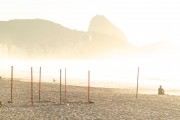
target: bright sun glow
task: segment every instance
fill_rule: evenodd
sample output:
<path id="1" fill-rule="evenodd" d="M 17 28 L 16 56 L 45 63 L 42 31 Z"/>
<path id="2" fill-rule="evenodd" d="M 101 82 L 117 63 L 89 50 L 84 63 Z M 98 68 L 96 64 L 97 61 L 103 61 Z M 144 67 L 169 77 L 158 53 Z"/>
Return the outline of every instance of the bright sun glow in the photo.
<path id="1" fill-rule="evenodd" d="M 39 72 L 39 67 L 43 68 L 42 69 L 42 80 L 45 82 L 52 82 L 54 78 L 59 83 L 59 72 L 62 68 L 62 78 L 64 81 L 64 71 L 66 67 L 67 73 L 67 83 L 75 85 L 87 85 L 88 74 L 88 70 L 92 71 L 91 72 L 91 85 L 93 86 L 106 87 L 135 88 L 136 84 L 137 72 L 137 68 L 140 67 L 140 84 L 141 88 L 147 88 L 156 89 L 161 83 L 167 89 L 179 89 L 178 83 L 180 78 L 179 73 L 180 69 L 179 58 L 174 61 L 172 58 L 166 60 L 163 58 L 158 59 L 156 58 L 148 59 L 150 58 L 140 58 L 142 57 L 137 58 L 133 57 L 121 58 L 116 57 L 104 60 L 97 60 L 85 61 L 81 60 L 77 61 L 21 61 L 9 59 L 4 59 L 1 65 L 0 70 L 2 74 L 3 72 L 4 77 L 10 77 L 10 70 L 11 70 L 10 66 L 13 65 L 14 67 L 14 78 L 20 80 L 30 81 L 30 68 L 33 67 L 33 71 L 34 81 L 38 82 Z"/>

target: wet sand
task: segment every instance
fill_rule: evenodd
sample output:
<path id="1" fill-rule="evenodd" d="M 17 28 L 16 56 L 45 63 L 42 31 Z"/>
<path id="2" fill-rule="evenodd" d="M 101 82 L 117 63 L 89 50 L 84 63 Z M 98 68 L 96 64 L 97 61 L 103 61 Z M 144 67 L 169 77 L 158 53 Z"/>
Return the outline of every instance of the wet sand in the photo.
<path id="1" fill-rule="evenodd" d="M 144 119 L 153 120 L 159 120 L 163 119 L 170 120 L 180 120 L 180 96 L 167 95 L 159 96 L 158 95 L 140 94 L 138 95 L 138 99 L 136 99 L 135 94 L 135 90 L 131 89 L 99 88 L 91 88 L 90 100 L 95 103 L 88 103 L 87 96 L 87 87 L 67 86 L 67 98 L 65 101 L 64 92 L 64 86 L 62 86 L 62 100 L 60 105 L 60 99 L 59 84 L 55 83 L 42 83 L 41 94 L 41 100 L 39 101 L 38 83 L 34 83 L 34 104 L 33 108 L 31 104 L 30 87 L 31 89 L 30 83 L 26 82 L 14 81 L 13 92 L 13 103 L 8 103 L 10 100 L 10 80 L 0 79 L 0 100 L 4 106 L 0 108 L 0 119 L 3 120 L 122 120 L 146 120 Z"/>

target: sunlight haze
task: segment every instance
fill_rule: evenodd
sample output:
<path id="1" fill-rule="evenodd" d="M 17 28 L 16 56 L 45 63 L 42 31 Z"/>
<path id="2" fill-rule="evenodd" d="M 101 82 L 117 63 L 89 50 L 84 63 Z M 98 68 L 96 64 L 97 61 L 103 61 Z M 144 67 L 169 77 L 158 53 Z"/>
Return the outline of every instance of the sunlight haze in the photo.
<path id="1" fill-rule="evenodd" d="M 0 20 L 21 19 L 32 19 L 37 18 L 50 20 L 57 23 L 69 28 L 78 30 L 87 31 L 89 22 L 91 18 L 95 15 L 104 15 L 113 23 L 127 35 L 128 41 L 138 46 L 155 42 L 164 41 L 170 41 L 179 44 L 180 34 L 180 2 L 177 0 L 0 0 Z"/>
<path id="2" fill-rule="evenodd" d="M 162 83 L 166 88 L 179 89 L 177 84 L 180 77 L 180 51 L 180 2 L 177 0 L 0 0 L 0 59 L 0 72 L 5 76 L 9 76 L 10 65 L 14 65 L 15 69 L 19 68 L 16 72 L 16 77 L 19 78 L 28 79 L 29 69 L 32 65 L 37 69 L 35 74 L 38 75 L 38 67 L 41 66 L 44 71 L 44 80 L 58 79 L 59 67 L 63 68 L 67 67 L 69 80 L 69 85 L 72 81 L 72 85 L 85 85 L 87 77 L 87 70 L 91 68 L 93 76 L 92 77 L 94 86 L 107 87 L 118 87 L 122 86 L 135 87 L 136 83 L 137 68 L 140 67 L 140 74 L 141 84 L 150 88 L 156 89 Z"/>

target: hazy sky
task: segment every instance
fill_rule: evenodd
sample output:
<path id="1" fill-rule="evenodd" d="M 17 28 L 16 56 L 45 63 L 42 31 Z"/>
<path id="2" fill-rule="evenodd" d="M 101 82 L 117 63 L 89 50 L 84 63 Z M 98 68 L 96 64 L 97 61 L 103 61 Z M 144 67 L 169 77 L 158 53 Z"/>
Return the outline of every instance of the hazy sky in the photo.
<path id="1" fill-rule="evenodd" d="M 171 41 L 180 44 L 180 0 L 0 0 L 0 20 L 19 19 L 31 19 L 38 18 L 50 20 L 56 22 L 72 29 L 87 31 L 89 23 L 92 17 L 96 15 L 104 15 L 114 24 L 125 33 L 129 41 L 134 44 L 139 45 L 155 42 L 162 41 Z"/>

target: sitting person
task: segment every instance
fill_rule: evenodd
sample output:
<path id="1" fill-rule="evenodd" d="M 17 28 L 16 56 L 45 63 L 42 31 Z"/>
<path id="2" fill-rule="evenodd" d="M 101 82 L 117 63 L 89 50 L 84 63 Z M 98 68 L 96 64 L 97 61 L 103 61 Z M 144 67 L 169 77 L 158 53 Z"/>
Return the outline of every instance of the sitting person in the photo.
<path id="1" fill-rule="evenodd" d="M 158 95 L 164 95 L 164 93 L 165 95 L 164 90 L 160 84 L 160 87 L 158 89 Z"/>

